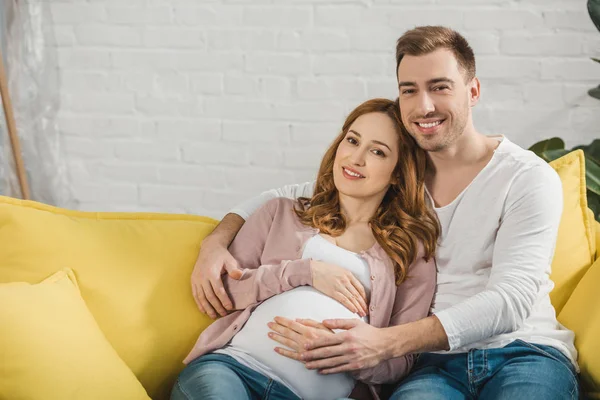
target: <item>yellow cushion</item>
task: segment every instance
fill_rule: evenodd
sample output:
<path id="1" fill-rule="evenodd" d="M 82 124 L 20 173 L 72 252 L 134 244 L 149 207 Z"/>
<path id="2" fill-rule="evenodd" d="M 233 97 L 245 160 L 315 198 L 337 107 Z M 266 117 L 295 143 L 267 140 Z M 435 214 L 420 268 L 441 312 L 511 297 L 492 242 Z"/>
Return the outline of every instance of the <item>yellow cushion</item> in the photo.
<path id="1" fill-rule="evenodd" d="M 588 270 L 577 286 L 558 317 L 559 321 L 568 328 L 575 332 L 575 344 L 579 353 L 578 362 L 581 369 L 581 378 L 584 389 L 588 394 L 590 398 L 600 398 L 600 298 L 597 285 L 600 281 L 600 260 L 597 260 Z"/>
<path id="2" fill-rule="evenodd" d="M 586 193 L 584 154 L 582 150 L 577 150 L 549 163 L 556 170 L 562 181 L 564 203 L 552 268 L 551 278 L 555 284 L 555 289 L 551 292 L 550 297 L 558 315 L 574 289 L 593 261 L 596 250 L 596 241 L 594 229 L 594 220 L 588 211 Z"/>
<path id="3" fill-rule="evenodd" d="M 156 400 L 167 399 L 177 374 L 183 367 L 182 361 L 192 347 L 201 331 L 212 321 L 199 312 L 191 294 L 190 277 L 203 238 L 213 230 L 217 221 L 206 217 L 143 213 L 99 213 L 71 211 L 0 196 L 0 282 L 38 282 L 58 270 L 69 266 L 75 270 L 83 299 L 110 343 L 144 386 L 150 397 Z"/>
<path id="4" fill-rule="evenodd" d="M 600 222 L 597 221 L 593 223 L 594 227 L 596 241 L 595 246 L 596 254 L 595 258 L 598 258 L 598 249 L 600 249 Z M 589 211 L 588 209 L 591 218 L 593 218 L 593 214 L 590 209 Z"/>
<path id="5" fill-rule="evenodd" d="M 0 360 L 0 397 L 7 399 L 58 399 L 62 400 L 149 399 L 142 385 L 108 342 L 80 296 L 72 271 L 64 269 L 38 284 L 32 285 L 24 282 L 0 284 Z"/>

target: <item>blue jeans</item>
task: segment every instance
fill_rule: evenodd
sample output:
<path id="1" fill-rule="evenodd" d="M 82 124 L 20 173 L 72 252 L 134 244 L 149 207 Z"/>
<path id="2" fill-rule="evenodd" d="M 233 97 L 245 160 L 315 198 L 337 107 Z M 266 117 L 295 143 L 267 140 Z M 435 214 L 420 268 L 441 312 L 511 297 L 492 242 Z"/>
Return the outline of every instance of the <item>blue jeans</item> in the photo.
<path id="1" fill-rule="evenodd" d="M 200 357 L 191 362 L 180 374 L 172 391 L 170 399 L 175 400 L 261 400 L 301 400 L 284 385 L 265 376 L 239 363 L 233 358 L 227 355 L 210 353 Z"/>
<path id="2" fill-rule="evenodd" d="M 483 350 L 472 350 L 467 353 L 451 354 L 424 353 L 420 355 L 411 373 L 400 384 L 393 393 L 389 400 L 438 399 L 442 400 L 467 399 L 504 399 L 508 400 L 529 399 L 560 400 L 577 399 L 579 395 L 579 387 L 575 369 L 567 357 L 560 351 L 550 346 L 536 345 L 517 340 L 502 348 Z"/>

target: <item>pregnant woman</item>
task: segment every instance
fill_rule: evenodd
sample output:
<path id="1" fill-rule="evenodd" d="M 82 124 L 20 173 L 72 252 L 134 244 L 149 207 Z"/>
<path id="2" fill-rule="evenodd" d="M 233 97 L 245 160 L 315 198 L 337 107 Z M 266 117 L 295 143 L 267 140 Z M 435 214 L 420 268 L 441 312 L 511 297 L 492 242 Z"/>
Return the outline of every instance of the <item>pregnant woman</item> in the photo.
<path id="1" fill-rule="evenodd" d="M 318 175 L 313 197 L 296 200 L 279 198 L 269 201 L 248 219 L 228 249 L 243 269 L 241 277 L 224 276 L 224 284 L 237 310 L 211 324 L 201 335 L 185 361 L 188 365 L 179 376 L 172 393 L 171 400 L 190 399 L 311 399 L 330 400 L 349 396 L 358 380 L 370 385 L 372 395 L 377 396 L 377 384 L 397 381 L 409 372 L 413 362 L 413 355 L 387 361 L 377 366 L 350 374 L 345 373 L 325 375 L 305 368 L 303 363 L 285 357 L 274 350 L 276 343 L 269 336 L 268 323 L 278 316 L 294 319 L 362 318 L 373 326 L 384 327 L 421 319 L 428 314 L 434 291 L 436 271 L 432 258 L 439 233 L 437 221 L 426 204 L 424 186 L 426 156 L 402 127 L 397 102 L 384 99 L 374 99 L 361 104 L 347 118 L 340 133 L 324 156 Z"/>

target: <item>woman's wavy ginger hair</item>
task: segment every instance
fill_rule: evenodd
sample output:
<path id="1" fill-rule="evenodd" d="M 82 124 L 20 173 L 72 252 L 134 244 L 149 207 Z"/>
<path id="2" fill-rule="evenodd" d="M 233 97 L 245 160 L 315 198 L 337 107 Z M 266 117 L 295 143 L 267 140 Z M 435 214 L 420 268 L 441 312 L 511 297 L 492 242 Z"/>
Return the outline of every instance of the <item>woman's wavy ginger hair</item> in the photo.
<path id="1" fill-rule="evenodd" d="M 401 122 L 398 100 L 394 101 L 386 99 L 373 99 L 365 102 L 352 111 L 345 121 L 342 130 L 323 157 L 316 182 L 313 198 L 301 198 L 295 211 L 303 224 L 316 228 L 325 233 L 335 237 L 340 235 L 346 230 L 346 220 L 340 209 L 338 192 L 334 184 L 333 167 L 337 149 L 355 120 L 362 115 L 376 112 L 386 114 L 395 123 L 397 134 L 399 151 L 397 164 L 393 174 L 392 183 L 370 223 L 375 239 L 393 261 L 397 286 L 407 277 L 407 269 L 417 257 L 419 243 L 423 243 L 426 260 L 433 256 L 440 230 L 436 217 L 426 204 L 424 178 L 427 161 L 426 154 L 406 131 Z"/>

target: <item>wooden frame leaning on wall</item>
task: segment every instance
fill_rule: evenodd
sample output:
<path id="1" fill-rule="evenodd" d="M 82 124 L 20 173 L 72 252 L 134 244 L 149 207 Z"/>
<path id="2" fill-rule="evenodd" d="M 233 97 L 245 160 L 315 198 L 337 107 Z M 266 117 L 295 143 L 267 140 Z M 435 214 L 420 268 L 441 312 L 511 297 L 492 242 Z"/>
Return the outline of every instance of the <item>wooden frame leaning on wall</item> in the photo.
<path id="1" fill-rule="evenodd" d="M 5 71 L 2 53 L 0 51 L 0 93 L 9 137 L 17 176 L 20 188 L 21 198 L 26 200 L 30 200 L 30 192 L 19 139 L 17 133 L 15 120 L 9 93 L 7 80 Z"/>

